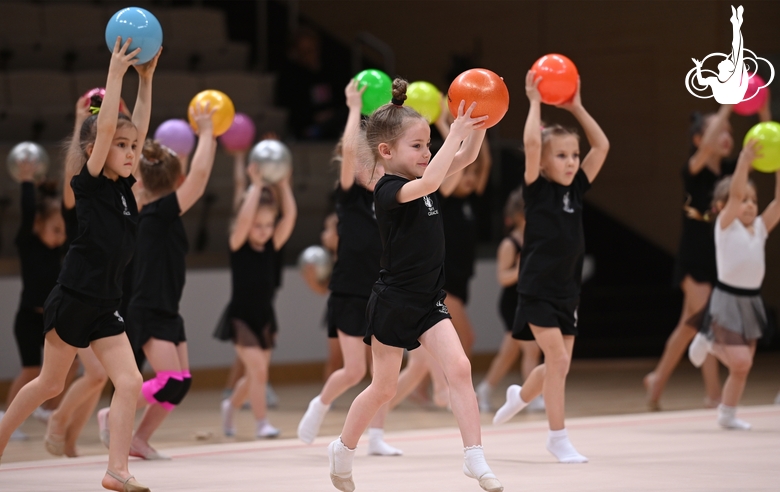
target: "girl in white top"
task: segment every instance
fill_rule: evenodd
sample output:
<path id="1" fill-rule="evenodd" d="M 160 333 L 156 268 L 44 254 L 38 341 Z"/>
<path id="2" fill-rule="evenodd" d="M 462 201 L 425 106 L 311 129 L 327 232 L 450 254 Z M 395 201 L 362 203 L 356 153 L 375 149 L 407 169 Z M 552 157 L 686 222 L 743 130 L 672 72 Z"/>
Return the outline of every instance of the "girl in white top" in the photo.
<path id="1" fill-rule="evenodd" d="M 750 141 L 741 153 L 733 177 L 723 179 L 716 187 L 714 194 L 714 205 L 720 212 L 716 221 L 715 238 L 718 281 L 712 292 L 708 306 L 705 310 L 699 333 L 689 349 L 689 356 L 694 364 L 702 362 L 708 350 L 729 368 L 729 375 L 723 389 L 722 403 L 718 406 L 718 423 L 722 428 L 749 430 L 751 425 L 735 417 L 736 406 L 741 398 L 752 363 L 757 339 L 761 338 L 767 326 L 766 312 L 759 293 L 765 272 L 765 244 L 768 233 L 780 222 L 780 171 L 777 172 L 774 199 L 759 217 L 758 213 L 756 187 L 748 178 L 749 167 L 761 149 L 755 141 Z"/>

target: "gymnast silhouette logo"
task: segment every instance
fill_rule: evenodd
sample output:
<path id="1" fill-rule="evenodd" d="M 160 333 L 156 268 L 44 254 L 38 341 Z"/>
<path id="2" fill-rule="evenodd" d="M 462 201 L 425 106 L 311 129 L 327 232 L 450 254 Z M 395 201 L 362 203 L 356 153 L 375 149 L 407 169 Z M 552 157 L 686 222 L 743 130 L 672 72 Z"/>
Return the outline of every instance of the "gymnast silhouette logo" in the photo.
<path id="1" fill-rule="evenodd" d="M 741 32 L 744 8 L 740 5 L 736 10 L 731 6 L 732 15 L 730 19 L 732 26 L 732 52 L 728 55 L 721 53 L 712 53 L 700 61 L 693 59 L 695 67 L 688 72 L 685 78 L 685 84 L 688 91 L 696 97 L 704 99 L 712 97 L 720 104 L 736 104 L 740 102 L 750 100 L 758 94 L 759 90 L 771 84 L 774 77 L 774 68 L 770 62 L 744 47 L 744 42 Z M 760 62 L 764 62 L 769 67 L 770 73 L 769 79 L 764 86 L 756 88 L 752 94 L 747 94 L 749 80 L 757 73 Z M 717 65 L 718 74 L 711 70 L 701 68 L 709 58 L 723 58 Z M 702 95 L 696 93 L 707 93 L 708 86 L 712 90 L 712 94 Z"/>
<path id="2" fill-rule="evenodd" d="M 429 195 L 425 195 L 423 199 L 425 206 L 429 209 L 428 213 L 428 217 L 429 216 L 437 215 L 439 213 L 437 209 L 436 211 L 433 206 L 433 201 Z"/>

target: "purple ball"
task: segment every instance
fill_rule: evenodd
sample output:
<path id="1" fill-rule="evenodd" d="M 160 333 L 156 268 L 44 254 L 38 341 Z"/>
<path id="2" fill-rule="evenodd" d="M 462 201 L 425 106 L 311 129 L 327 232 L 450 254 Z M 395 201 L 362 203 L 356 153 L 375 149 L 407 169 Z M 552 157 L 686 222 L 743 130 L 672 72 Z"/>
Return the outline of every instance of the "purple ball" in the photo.
<path id="1" fill-rule="evenodd" d="M 185 157 L 191 153 L 195 145 L 196 138 L 188 122 L 182 119 L 171 119 L 162 123 L 155 132 L 154 139 L 158 141 L 175 152 L 179 155 Z"/>
<path id="2" fill-rule="evenodd" d="M 255 126 L 251 118 L 245 114 L 241 113 L 236 113 L 232 124 L 228 130 L 219 137 L 220 143 L 229 151 L 244 151 L 248 149 L 254 141 L 255 135 Z"/>

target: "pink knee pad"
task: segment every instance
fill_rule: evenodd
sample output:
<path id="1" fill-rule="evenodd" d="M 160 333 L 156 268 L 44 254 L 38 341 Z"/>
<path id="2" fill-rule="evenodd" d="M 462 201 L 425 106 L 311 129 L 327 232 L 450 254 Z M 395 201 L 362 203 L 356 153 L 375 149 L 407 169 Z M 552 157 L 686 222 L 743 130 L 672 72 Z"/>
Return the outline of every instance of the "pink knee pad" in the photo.
<path id="1" fill-rule="evenodd" d="M 142 386 L 142 393 L 146 400 L 151 404 L 159 404 L 165 409 L 170 411 L 175 408 L 175 404 L 168 401 L 171 393 L 178 394 L 178 388 L 183 382 L 183 376 L 181 371 L 159 371 L 155 377 L 145 382 Z"/>

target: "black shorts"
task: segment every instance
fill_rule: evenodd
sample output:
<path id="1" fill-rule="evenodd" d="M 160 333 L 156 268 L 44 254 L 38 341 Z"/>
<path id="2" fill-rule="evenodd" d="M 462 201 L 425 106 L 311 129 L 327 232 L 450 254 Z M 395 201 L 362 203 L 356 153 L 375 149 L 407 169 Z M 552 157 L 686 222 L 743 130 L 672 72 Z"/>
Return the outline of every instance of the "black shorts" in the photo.
<path id="1" fill-rule="evenodd" d="M 123 319 L 117 312 L 121 299 L 99 299 L 84 295 L 57 284 L 48 297 L 44 306 L 44 334 L 53 329 L 63 341 L 72 346 L 80 348 L 87 348 L 92 341 L 125 333 L 125 324 Z"/>
<path id="2" fill-rule="evenodd" d="M 340 331 L 349 336 L 358 337 L 364 337 L 366 333 L 366 311 L 368 302 L 368 298 L 346 295 L 335 294 L 331 293 L 328 300 L 327 309 L 327 319 L 328 334 L 329 338 L 334 338 L 338 337 L 337 331 Z"/>
<path id="3" fill-rule="evenodd" d="M 24 308 L 20 307 L 16 314 L 14 328 L 14 333 L 20 357 L 22 363 L 22 367 L 40 367 L 42 364 L 42 349 L 44 344 L 43 317 L 43 313 L 38 311 L 34 308 Z"/>
<path id="4" fill-rule="evenodd" d="M 368 302 L 367 311 L 368 322 L 364 342 L 370 345 L 372 336 L 382 343 L 386 345 L 412 350 L 420 346 L 419 339 L 426 331 L 444 319 L 452 319 L 444 302 L 447 294 L 443 289 L 427 300 L 421 299 L 421 295 L 414 294 L 389 286 L 381 284 L 375 284 Z"/>
<path id="5" fill-rule="evenodd" d="M 176 345 L 186 341 L 183 318 L 178 314 L 171 314 L 141 307 L 129 306 L 127 314 L 127 331 L 129 336 L 134 347 L 141 347 L 152 338 L 170 342 Z"/>
<path id="6" fill-rule="evenodd" d="M 539 327 L 560 329 L 562 335 L 578 336 L 577 319 L 577 311 L 579 303 L 579 297 L 567 299 L 539 298 L 521 295 L 518 299 L 518 305 L 515 317 L 512 333 L 513 338 L 521 340 L 535 340 L 529 324 Z"/>
<path id="7" fill-rule="evenodd" d="M 469 295 L 469 278 L 458 278 L 447 275 L 445 278 L 445 284 L 443 288 L 448 294 L 461 300 L 464 305 L 468 303 Z"/>

